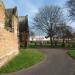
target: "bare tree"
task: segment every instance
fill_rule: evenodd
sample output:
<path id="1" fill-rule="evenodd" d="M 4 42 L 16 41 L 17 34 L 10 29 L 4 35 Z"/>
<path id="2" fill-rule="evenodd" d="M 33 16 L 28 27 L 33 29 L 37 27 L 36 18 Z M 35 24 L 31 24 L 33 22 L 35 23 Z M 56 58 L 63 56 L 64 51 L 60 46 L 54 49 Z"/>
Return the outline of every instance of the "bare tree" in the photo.
<path id="1" fill-rule="evenodd" d="M 62 40 L 62 45 L 65 46 L 65 39 L 67 39 L 66 42 L 67 40 L 67 44 L 69 44 L 69 39 L 72 39 L 73 35 L 72 37 L 72 30 L 73 30 L 71 26 L 68 26 L 64 24 L 63 26 L 59 26 L 57 27 L 57 31 L 58 37 L 60 37 L 63 41 Z"/>
<path id="2" fill-rule="evenodd" d="M 75 0 L 68 0 L 67 2 L 67 6 L 69 10 L 69 14 L 72 20 L 75 20 Z"/>
<path id="3" fill-rule="evenodd" d="M 72 31 L 73 30 L 71 26 L 65 26 L 65 36 L 63 36 L 67 39 L 66 42 L 69 46 L 69 40 L 73 38 Z"/>
<path id="4" fill-rule="evenodd" d="M 56 27 L 63 24 L 61 24 L 62 20 L 62 12 L 60 8 L 61 7 L 55 6 L 46 6 L 42 8 L 41 8 L 37 14 L 35 15 L 34 20 L 34 24 L 36 28 L 41 30 L 46 33 L 48 37 L 50 37 L 51 46 L 53 46 L 53 37 L 56 33 Z"/>

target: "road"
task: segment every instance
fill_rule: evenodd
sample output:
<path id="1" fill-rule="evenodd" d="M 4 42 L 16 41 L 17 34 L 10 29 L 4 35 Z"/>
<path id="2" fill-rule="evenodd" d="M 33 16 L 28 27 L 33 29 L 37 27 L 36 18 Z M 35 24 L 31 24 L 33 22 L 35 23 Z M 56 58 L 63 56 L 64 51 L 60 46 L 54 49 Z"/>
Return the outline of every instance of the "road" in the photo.
<path id="1" fill-rule="evenodd" d="M 36 65 L 31 68 L 26 70 L 22 70 L 18 72 L 7 74 L 4 75 L 75 75 L 75 60 L 74 60 L 67 55 L 65 50 L 61 49 L 47 49 L 41 48 L 43 49 L 39 49 L 37 50 L 41 51 L 47 55 L 47 57 L 44 61 L 39 64 Z"/>

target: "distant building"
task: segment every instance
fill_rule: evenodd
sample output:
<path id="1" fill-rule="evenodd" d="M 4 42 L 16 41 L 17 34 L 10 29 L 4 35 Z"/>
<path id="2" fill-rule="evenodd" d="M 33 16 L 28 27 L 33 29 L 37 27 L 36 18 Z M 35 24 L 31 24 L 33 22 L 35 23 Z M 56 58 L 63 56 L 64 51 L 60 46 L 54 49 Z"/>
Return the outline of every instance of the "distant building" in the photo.
<path id="1" fill-rule="evenodd" d="M 45 36 L 33 36 L 35 37 L 30 37 L 30 41 L 50 41 L 50 38 L 45 38 Z"/>
<path id="2" fill-rule="evenodd" d="M 28 20 L 28 16 L 19 16 L 19 36 L 20 46 L 24 46 L 27 47 L 29 43 L 29 31 Z"/>

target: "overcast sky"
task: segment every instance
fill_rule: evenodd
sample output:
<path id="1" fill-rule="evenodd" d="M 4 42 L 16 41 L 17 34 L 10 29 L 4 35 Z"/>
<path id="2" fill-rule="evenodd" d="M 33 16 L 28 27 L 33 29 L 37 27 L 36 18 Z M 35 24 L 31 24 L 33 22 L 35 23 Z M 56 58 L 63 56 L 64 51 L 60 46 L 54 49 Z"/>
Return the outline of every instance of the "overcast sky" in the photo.
<path id="1" fill-rule="evenodd" d="M 28 15 L 29 17 L 29 24 L 31 24 L 32 20 L 32 19 L 34 16 L 38 11 L 38 9 L 42 7 L 42 6 L 49 5 L 57 5 L 63 7 L 61 8 L 65 8 L 65 4 L 67 0 L 3 0 L 4 4 L 5 4 L 5 8 L 12 8 L 16 6 L 17 6 L 18 10 L 18 14 L 19 16 L 23 16 Z M 66 15 L 66 10 L 64 11 L 65 13 Z M 75 27 L 73 24 L 74 24 L 74 23 L 71 25 Z"/>

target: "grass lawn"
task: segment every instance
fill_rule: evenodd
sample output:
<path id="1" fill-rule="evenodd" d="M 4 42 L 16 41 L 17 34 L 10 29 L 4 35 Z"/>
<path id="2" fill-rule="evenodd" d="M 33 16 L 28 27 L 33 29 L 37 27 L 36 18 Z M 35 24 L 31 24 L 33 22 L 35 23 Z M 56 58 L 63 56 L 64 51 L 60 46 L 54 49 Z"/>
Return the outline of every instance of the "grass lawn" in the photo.
<path id="1" fill-rule="evenodd" d="M 68 54 L 69 55 L 73 58 L 75 59 L 75 50 L 71 50 L 67 52 Z"/>
<path id="2" fill-rule="evenodd" d="M 8 73 L 18 71 L 22 69 L 25 69 L 32 66 L 33 65 L 40 62 L 40 61 L 44 59 L 45 55 L 42 53 L 35 50 L 27 49 L 22 49 L 19 54 L 20 55 L 18 55 L 14 58 L 6 65 L 0 69 L 0 74 L 3 73 Z"/>

